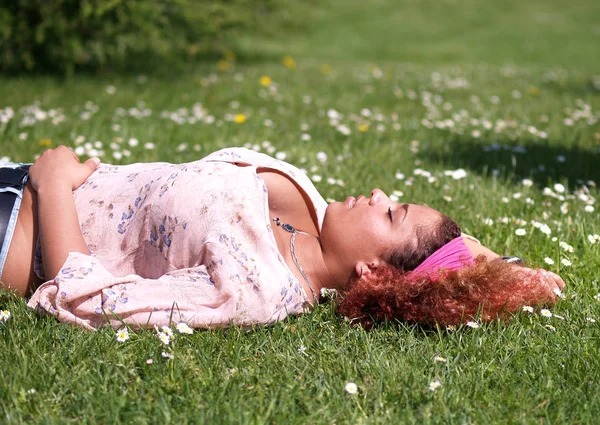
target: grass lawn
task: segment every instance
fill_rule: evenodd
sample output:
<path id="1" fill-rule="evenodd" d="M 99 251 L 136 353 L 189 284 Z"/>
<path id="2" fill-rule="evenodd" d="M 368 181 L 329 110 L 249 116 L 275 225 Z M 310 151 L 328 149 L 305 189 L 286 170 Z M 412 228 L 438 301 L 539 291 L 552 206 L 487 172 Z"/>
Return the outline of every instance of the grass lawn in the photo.
<path id="1" fill-rule="evenodd" d="M 505 423 L 593 424 L 600 414 L 597 379 L 600 374 L 600 224 L 598 203 L 600 179 L 600 8 L 595 1 L 434 1 L 350 0 L 319 7 L 304 31 L 267 40 L 249 37 L 242 41 L 237 59 L 191 67 L 186 73 L 165 77 L 152 75 L 77 77 L 67 81 L 46 77 L 0 78 L 0 156 L 29 163 L 46 148 L 66 143 L 82 155 L 100 155 L 103 161 L 121 164 L 143 161 L 186 162 L 227 146 L 250 146 L 304 168 L 327 200 L 340 200 L 379 187 L 404 202 L 423 203 L 445 212 L 496 252 L 520 255 L 530 264 L 558 272 L 567 283 L 562 299 L 547 318 L 539 311 L 518 313 L 510 323 L 432 330 L 402 323 L 389 323 L 367 332 L 339 319 L 325 303 L 312 313 L 249 332 L 238 328 L 179 334 L 169 346 L 162 345 L 154 330 L 133 333 L 126 342 L 118 342 L 112 328 L 90 333 L 64 325 L 27 309 L 23 301 L 6 292 L 0 293 L 0 310 L 10 311 L 10 318 L 0 321 L 0 423 L 146 424 L 151 423 L 418 423 Z M 356 395 L 344 390 L 347 383 L 356 383 Z"/>

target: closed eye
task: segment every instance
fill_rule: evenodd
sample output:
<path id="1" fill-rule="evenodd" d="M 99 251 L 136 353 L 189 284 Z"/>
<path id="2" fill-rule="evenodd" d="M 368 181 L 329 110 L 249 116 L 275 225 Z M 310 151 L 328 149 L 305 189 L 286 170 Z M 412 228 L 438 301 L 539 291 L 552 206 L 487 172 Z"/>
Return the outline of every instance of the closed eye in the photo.
<path id="1" fill-rule="evenodd" d="M 388 210 L 388 215 L 391 222 L 393 222 L 392 211 L 391 207 L 389 207 Z"/>

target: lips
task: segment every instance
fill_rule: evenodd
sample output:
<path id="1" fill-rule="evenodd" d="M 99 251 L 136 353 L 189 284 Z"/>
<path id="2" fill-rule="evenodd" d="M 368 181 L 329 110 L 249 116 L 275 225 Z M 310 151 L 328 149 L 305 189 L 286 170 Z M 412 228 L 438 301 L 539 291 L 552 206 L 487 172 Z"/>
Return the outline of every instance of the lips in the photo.
<path id="1" fill-rule="evenodd" d="M 356 199 L 354 197 L 350 196 L 346 199 L 346 203 L 348 203 L 349 208 L 353 208 L 356 202 Z"/>

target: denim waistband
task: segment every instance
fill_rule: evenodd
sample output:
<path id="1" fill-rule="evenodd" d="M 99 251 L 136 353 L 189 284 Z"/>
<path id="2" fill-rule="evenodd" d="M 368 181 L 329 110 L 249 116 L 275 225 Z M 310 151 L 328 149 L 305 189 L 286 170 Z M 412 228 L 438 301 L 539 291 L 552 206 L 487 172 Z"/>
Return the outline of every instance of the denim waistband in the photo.
<path id="1" fill-rule="evenodd" d="M 26 168 L 23 173 L 19 173 L 17 170 L 26 164 L 4 162 L 0 162 L 0 202 L 7 203 L 6 209 L 11 211 L 7 214 L 3 214 L 1 218 L 0 228 L 6 228 L 0 252 L 0 279 L 1 277 L 15 229 L 25 185 L 28 179 Z M 12 196 L 2 196 L 2 194 L 8 194 L 9 192 Z M 5 172 L 12 169 L 16 171 Z"/>

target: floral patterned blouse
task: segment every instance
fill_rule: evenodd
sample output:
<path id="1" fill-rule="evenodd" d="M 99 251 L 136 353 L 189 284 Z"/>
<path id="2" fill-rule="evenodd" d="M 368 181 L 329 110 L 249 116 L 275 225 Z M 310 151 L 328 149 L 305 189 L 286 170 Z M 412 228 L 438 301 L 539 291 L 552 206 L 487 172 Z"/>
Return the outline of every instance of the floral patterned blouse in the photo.
<path id="1" fill-rule="evenodd" d="M 227 148 L 198 161 L 184 164 L 149 163 L 121 166 L 103 165 L 73 194 L 82 233 L 91 254 L 70 253 L 58 275 L 42 284 L 33 295 L 27 305 L 53 315 L 61 321 L 92 329 L 108 323 L 116 328 L 124 323 L 140 327 L 185 322 L 191 327 L 204 328 L 232 325 L 268 324 L 307 311 L 309 298 L 279 252 L 273 235 L 269 214 L 267 187 L 257 173 L 257 167 L 265 167 L 281 171 L 299 184 L 311 199 L 321 226 L 327 204 L 307 177 L 295 167 L 260 153 L 241 148 Z M 43 270 L 40 258 L 36 258 L 36 270 Z M 249 164 L 242 168 L 233 163 Z"/>

